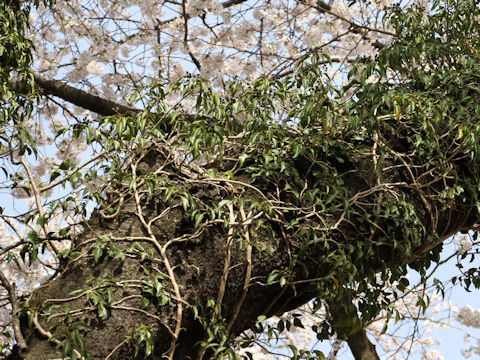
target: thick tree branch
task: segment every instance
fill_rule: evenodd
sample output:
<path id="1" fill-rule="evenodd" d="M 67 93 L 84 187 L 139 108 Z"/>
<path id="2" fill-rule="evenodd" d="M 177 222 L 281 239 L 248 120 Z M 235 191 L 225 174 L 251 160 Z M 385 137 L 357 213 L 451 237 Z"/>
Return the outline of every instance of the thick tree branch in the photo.
<path id="1" fill-rule="evenodd" d="M 362 328 L 356 332 L 349 334 L 347 338 L 347 342 L 351 350 L 353 355 L 356 360 L 380 360 L 374 345 L 370 341 L 366 333 L 365 329 Z"/>
<path id="2" fill-rule="evenodd" d="M 311 246 L 300 258 L 298 254 L 304 243 L 304 239 L 293 234 L 284 234 L 279 230 L 274 237 L 258 228 L 254 240 L 245 237 L 244 241 L 266 241 L 272 248 L 272 252 L 263 252 L 261 257 L 253 251 L 250 265 L 242 251 L 232 251 L 230 263 L 225 264 L 225 241 L 230 237 L 224 224 L 213 220 L 195 229 L 191 224 L 191 213 L 184 211 L 178 202 L 165 203 L 162 196 L 155 196 L 150 200 L 140 199 L 140 190 L 133 186 L 137 201 L 127 195 L 115 219 L 105 219 L 97 212 L 92 215 L 87 231 L 76 239 L 75 249 L 83 255 L 69 262 L 67 271 L 32 295 L 29 301 L 32 310 L 42 314 L 42 304 L 59 301 L 75 311 L 77 318 L 94 325 L 83 338 L 87 349 L 94 358 L 103 358 L 115 349 L 112 359 L 129 358 L 133 353 L 126 341 L 137 323 L 141 323 L 155 330 L 155 355 L 159 357 L 170 349 L 171 358 L 178 360 L 194 356 L 198 350 L 194 345 L 203 340 L 209 323 L 200 324 L 186 306 L 181 319 L 183 331 L 175 339 L 175 354 L 171 353 L 171 335 L 169 331 L 180 319 L 175 313 L 176 306 L 156 306 L 153 302 L 146 308 L 141 308 L 142 291 L 137 288 L 138 270 L 150 262 L 164 278 L 164 287 L 174 283 L 178 290 L 172 298 L 172 304 L 196 306 L 201 314 L 208 299 L 217 299 L 221 291 L 217 313 L 225 319 L 232 335 L 250 328 L 260 314 L 269 316 L 293 309 L 319 295 L 312 285 L 332 269 L 318 260 L 334 250 L 327 250 L 320 246 Z M 344 182 L 351 192 L 349 203 L 353 206 L 362 198 L 363 211 L 369 211 L 378 199 L 375 195 L 379 192 L 383 193 L 382 201 L 394 202 L 396 198 L 387 196 L 401 192 L 414 207 L 425 229 L 430 229 L 431 218 L 413 185 L 401 180 L 403 174 L 391 161 L 384 164 L 384 176 L 378 181 L 367 174 L 375 173 L 372 168 L 351 170 L 338 167 Z M 158 167 L 173 181 L 178 181 L 203 203 L 227 198 L 232 185 L 241 186 L 241 180 L 217 179 L 207 175 L 198 177 L 180 169 L 170 169 L 161 154 L 152 151 L 142 156 L 142 173 L 154 173 Z M 353 305 L 340 304 L 331 299 L 330 307 L 334 320 L 334 327 L 349 344 L 356 359 L 378 359 L 375 349 L 368 339 Z M 459 201 L 453 203 L 447 208 L 441 208 L 439 203 L 430 198 L 429 203 L 437 212 L 435 226 L 431 231 L 439 235 L 436 241 L 423 240 L 430 246 L 419 246 L 413 252 L 419 256 L 453 232 L 469 227 L 478 222 L 478 216 L 473 205 Z M 112 285 L 113 301 L 122 301 L 130 309 L 139 309 L 130 313 L 110 306 L 101 326 L 96 326 L 98 319 L 91 307 L 85 306 L 84 299 L 71 299 L 69 292 L 81 287 L 89 292 L 88 278 L 93 271 L 99 281 L 114 274 L 116 285 Z M 135 240 L 145 242 L 144 224 L 151 230 L 150 236 L 163 247 L 169 246 L 162 258 L 169 261 L 158 262 L 159 256 L 143 262 L 132 255 L 122 260 L 106 257 L 96 261 L 92 259 L 92 252 L 96 248 L 95 239 L 109 236 L 118 251 L 126 251 Z M 355 232 L 358 224 L 334 220 L 343 218 L 341 212 L 333 214 L 331 225 L 327 230 L 318 224 L 318 233 L 327 232 L 331 243 L 341 244 L 346 241 L 344 235 Z M 287 286 L 281 287 L 277 281 L 267 286 L 266 277 L 274 270 L 288 268 L 291 261 L 290 250 L 304 266 L 291 267 L 290 273 L 296 284 L 296 294 Z M 39 344 L 43 340 L 26 328 L 29 350 L 25 360 L 35 359 L 38 353 L 48 351 L 52 357 L 56 351 Z M 380 270 L 385 262 L 395 266 L 396 252 L 385 250 L 384 254 L 364 260 L 362 266 Z M 245 183 L 243 188 L 251 190 L 254 197 L 261 197 L 270 191 L 258 183 Z M 247 234 L 246 224 L 255 222 L 253 217 L 241 222 L 230 220 L 230 228 Z M 386 227 L 372 224 L 371 230 L 380 237 Z M 222 286 L 225 266 L 229 269 L 228 284 Z M 110 334 L 108 341 L 100 343 L 94 339 Z M 134 213 L 145 215 L 142 226 Z M 40 315 L 41 326 L 48 327 L 46 320 Z M 125 289 L 119 285 L 125 283 L 132 284 Z M 294 164 L 302 170 L 302 162 Z M 442 184 L 438 184 L 437 192 L 442 190 Z M 257 279 L 253 284 L 247 279 Z M 203 358 L 209 358 L 208 350 Z M 167 271 L 170 262 L 172 271 Z M 337 269 L 340 278 L 342 269 Z M 243 297 L 247 285 L 248 293 Z M 162 319 L 161 324 L 155 319 Z"/>
<path id="3" fill-rule="evenodd" d="M 380 360 L 374 345 L 370 341 L 364 328 L 361 320 L 358 316 L 356 308 L 351 301 L 347 303 L 339 303 L 331 301 L 327 301 L 330 315 L 331 316 L 339 338 L 347 341 L 355 360 Z"/>
<path id="4" fill-rule="evenodd" d="M 45 94 L 49 94 L 60 98 L 70 103 L 103 116 L 108 116 L 118 114 L 125 114 L 131 112 L 137 113 L 141 110 L 134 108 L 119 104 L 114 102 L 75 88 L 58 80 L 49 80 L 44 78 L 37 74 L 34 75 L 35 84 L 43 90 Z"/>

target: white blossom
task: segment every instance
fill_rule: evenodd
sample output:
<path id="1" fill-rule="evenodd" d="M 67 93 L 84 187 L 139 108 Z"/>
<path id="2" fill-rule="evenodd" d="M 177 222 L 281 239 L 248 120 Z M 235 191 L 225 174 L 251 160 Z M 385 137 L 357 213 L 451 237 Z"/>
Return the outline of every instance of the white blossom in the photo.
<path id="1" fill-rule="evenodd" d="M 470 250 L 472 247 L 472 242 L 468 235 L 464 234 L 460 234 L 455 237 L 456 242 L 459 247 L 459 251 L 463 252 L 466 251 Z"/>
<path id="2" fill-rule="evenodd" d="M 90 61 L 86 67 L 87 72 L 94 75 L 98 75 L 102 73 L 104 69 L 100 64 L 93 60 L 91 61 Z"/>
<path id="3" fill-rule="evenodd" d="M 460 308 L 455 308 L 455 319 L 462 324 L 467 326 L 476 328 L 480 328 L 480 310 L 472 308 L 469 304 L 465 306 Z"/>

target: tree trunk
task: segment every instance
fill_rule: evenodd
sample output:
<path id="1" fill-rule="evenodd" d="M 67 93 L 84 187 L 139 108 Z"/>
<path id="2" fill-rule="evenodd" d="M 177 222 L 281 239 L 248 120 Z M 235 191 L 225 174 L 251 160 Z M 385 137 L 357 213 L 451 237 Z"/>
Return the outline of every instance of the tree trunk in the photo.
<path id="1" fill-rule="evenodd" d="M 288 231 L 272 217 L 263 217 L 261 224 L 236 202 L 228 207 L 229 225 L 225 226 L 225 221 L 211 221 L 196 228 L 190 211 L 184 210 L 179 197 L 166 200 L 164 195 L 149 197 L 148 192 L 134 188 L 114 192 L 122 195 L 111 201 L 119 210 L 112 215 L 101 210 L 94 212 L 83 233 L 76 239 L 71 258 L 64 265 L 59 276 L 34 292 L 27 301 L 32 328 L 27 327 L 27 316 L 23 316 L 23 330 L 29 349 L 23 354 L 14 354 L 25 360 L 61 358 L 61 352 L 51 345 L 73 346 L 81 353 L 83 348 L 94 359 L 126 359 L 143 358 L 153 344 L 151 359 L 205 359 L 212 356 L 200 343 L 209 339 L 205 329 L 216 331 L 215 342 L 224 341 L 227 346 L 231 337 L 254 325 L 259 315 L 273 316 L 295 308 L 318 295 L 318 280 L 330 281 L 332 270 L 337 279 L 346 279 L 347 269 L 333 269 L 323 260 L 334 248 L 325 249 L 323 242 L 309 242 L 307 247 L 302 234 Z M 391 165 L 380 180 L 392 185 L 384 187 L 382 203 L 395 201 L 389 194 L 394 187 L 412 205 L 427 232 L 425 241 L 412 251 L 410 260 L 414 261 L 433 249 L 445 238 L 473 226 L 479 217 L 473 204 L 457 201 L 444 208 L 435 197 L 420 198 L 416 187 L 405 179 L 404 171 Z M 244 187 L 237 183 L 222 179 L 207 181 L 201 176 L 188 175 L 166 168 L 168 177 L 204 203 L 235 198 L 241 188 L 255 193 L 244 177 Z M 381 188 L 372 173 L 372 168 L 358 169 L 344 168 L 340 163 L 338 171 L 353 200 L 363 197 L 362 210 L 374 209 L 379 200 L 371 190 Z M 342 211 L 331 215 L 331 230 L 321 234 L 332 243 L 347 243 L 350 235 L 359 231 L 354 219 L 342 222 Z M 357 359 L 378 359 L 374 348 L 361 330 L 348 335 L 348 342 Z M 363 265 L 371 273 L 384 268 L 384 264 L 393 267 L 399 265 L 396 250 L 385 247 L 380 254 L 366 259 Z M 138 172 L 151 173 L 165 163 L 159 152 L 150 151 L 140 163 Z M 265 196 L 274 191 L 269 185 L 255 184 Z M 280 275 L 270 285 L 266 282 L 270 273 L 281 270 Z M 385 230 L 373 226 L 366 231 L 374 237 Z M 288 283 L 282 287 L 279 280 L 283 275 Z M 47 344 L 46 339 L 53 334 L 56 339 Z"/>

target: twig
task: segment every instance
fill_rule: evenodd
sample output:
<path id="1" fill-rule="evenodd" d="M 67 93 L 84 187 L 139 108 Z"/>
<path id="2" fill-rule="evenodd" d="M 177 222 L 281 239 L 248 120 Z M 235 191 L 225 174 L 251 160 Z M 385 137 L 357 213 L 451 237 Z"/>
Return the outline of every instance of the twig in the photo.
<path id="1" fill-rule="evenodd" d="M 40 333 L 42 335 L 47 338 L 52 342 L 58 345 L 59 343 L 60 345 L 61 341 L 53 337 L 52 333 L 46 330 L 42 327 L 38 321 L 38 318 L 37 313 L 33 313 L 33 316 L 30 310 L 27 314 L 28 316 L 32 315 L 32 322 L 35 327 Z M 72 350 L 74 351 L 77 356 L 77 358 L 81 360 L 85 360 L 85 358 L 75 349 Z"/>
<path id="2" fill-rule="evenodd" d="M 252 267 L 252 247 L 247 223 L 247 217 L 242 206 L 240 210 L 243 226 L 243 233 L 245 240 L 247 244 L 246 253 L 246 265 L 245 276 L 242 294 L 235 307 L 232 317 L 229 322 L 227 328 L 227 332 L 231 332 L 230 331 L 235 321 L 239 314 L 242 305 L 246 297 L 250 283 L 251 279 Z"/>
<path id="3" fill-rule="evenodd" d="M 188 22 L 189 18 L 187 16 L 185 2 L 186 4 L 186 0 L 182 0 L 182 9 L 184 21 L 184 37 L 183 41 L 184 45 L 184 49 L 188 52 L 188 54 L 199 71 L 201 70 L 201 65 L 197 58 L 194 56 L 190 49 L 188 45 Z"/>
<path id="4" fill-rule="evenodd" d="M 144 218 L 143 211 L 141 206 L 139 194 L 137 190 L 137 186 L 136 181 L 133 181 L 132 188 L 137 209 L 137 215 L 142 225 L 147 232 L 150 238 L 149 241 L 153 243 L 159 252 L 161 256 L 176 297 L 181 300 L 181 297 L 179 286 L 176 280 L 175 275 L 171 266 L 167 255 L 165 246 L 161 246 L 153 232 L 151 227 Z M 183 305 L 181 301 L 177 301 L 177 308 L 175 328 L 173 333 L 169 350 L 167 350 L 166 355 L 169 360 L 173 360 L 177 342 L 181 329 L 183 313 Z M 137 173 L 137 164 L 133 163 L 131 166 L 132 175 L 135 177 Z"/>
<path id="5" fill-rule="evenodd" d="M 224 297 L 228 275 L 230 269 L 231 257 L 231 250 L 233 242 L 234 228 L 232 224 L 236 219 L 232 203 L 228 204 L 229 214 L 229 223 L 228 227 L 227 240 L 225 245 L 226 251 L 224 265 L 222 276 L 220 280 L 219 288 L 213 314 L 212 321 L 213 323 L 217 319 L 220 314 L 221 310 L 221 306 Z M 197 360 L 202 360 L 206 350 L 206 344 L 202 344 L 199 348 L 196 357 Z M 208 335 L 206 332 L 204 337 L 203 342 L 206 342 Z"/>
<path id="6" fill-rule="evenodd" d="M 217 318 L 221 311 L 221 303 L 223 302 L 223 298 L 225 293 L 226 285 L 230 268 L 231 256 L 231 247 L 232 249 L 234 230 L 233 225 L 229 225 L 227 237 L 227 241 L 225 245 L 226 251 L 223 273 L 220 282 L 219 289 L 215 306 L 214 311 L 214 317 Z M 228 204 L 229 214 L 229 221 L 234 222 L 236 219 L 233 208 L 232 203 Z"/>
<path id="7" fill-rule="evenodd" d="M 34 196 L 37 209 L 38 213 L 40 217 L 44 217 L 43 207 L 40 200 L 40 192 L 35 181 L 28 165 L 25 161 L 24 156 L 20 156 L 20 161 L 22 165 L 25 169 L 27 173 Z M 53 242 L 47 240 L 49 245 L 53 249 L 54 253 L 58 255 L 60 251 Z M 41 226 L 44 232 L 46 238 L 49 232 L 48 231 L 45 224 Z"/>
<path id="8" fill-rule="evenodd" d="M 109 152 L 109 151 L 105 150 L 86 161 L 77 166 L 66 175 L 65 176 L 61 178 L 56 180 L 48 185 L 44 186 L 37 190 L 41 193 L 48 190 L 54 187 L 67 180 L 70 176 L 74 174 L 78 171 L 92 162 L 96 161 L 96 160 Z"/>
<path id="9" fill-rule="evenodd" d="M 341 20 L 346 22 L 351 25 L 355 29 L 361 29 L 373 32 L 377 32 L 383 34 L 395 37 L 397 36 L 396 34 L 385 30 L 370 27 L 365 25 L 361 25 L 354 22 L 342 16 L 331 11 L 331 7 L 320 1 L 316 5 L 310 4 L 305 1 L 300 0 L 299 2 L 307 6 L 313 7 L 318 11 L 322 13 L 324 12 L 329 14 Z"/>

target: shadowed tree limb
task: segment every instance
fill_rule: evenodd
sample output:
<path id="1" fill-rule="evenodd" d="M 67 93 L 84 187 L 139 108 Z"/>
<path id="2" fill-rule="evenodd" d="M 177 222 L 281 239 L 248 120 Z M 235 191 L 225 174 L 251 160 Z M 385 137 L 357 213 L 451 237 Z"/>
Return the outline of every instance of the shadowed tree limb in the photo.
<path id="1" fill-rule="evenodd" d="M 89 93 L 66 84 L 58 80 L 49 80 L 44 78 L 37 74 L 34 75 L 35 84 L 42 89 L 44 93 L 58 97 L 68 102 L 85 109 L 96 113 L 100 115 L 107 116 L 118 114 L 125 114 L 130 112 L 139 113 L 141 110 L 120 104 Z"/>
<path id="2" fill-rule="evenodd" d="M 374 344 L 371 343 L 363 326 L 361 319 L 358 317 L 356 308 L 352 303 L 346 304 L 335 303 L 332 301 L 328 301 L 328 308 L 334 323 L 338 337 L 346 341 L 350 348 L 355 360 L 380 360 Z"/>
<path id="3" fill-rule="evenodd" d="M 362 329 L 347 336 L 347 342 L 356 360 L 380 360 L 374 345 L 369 340 L 365 329 Z"/>

